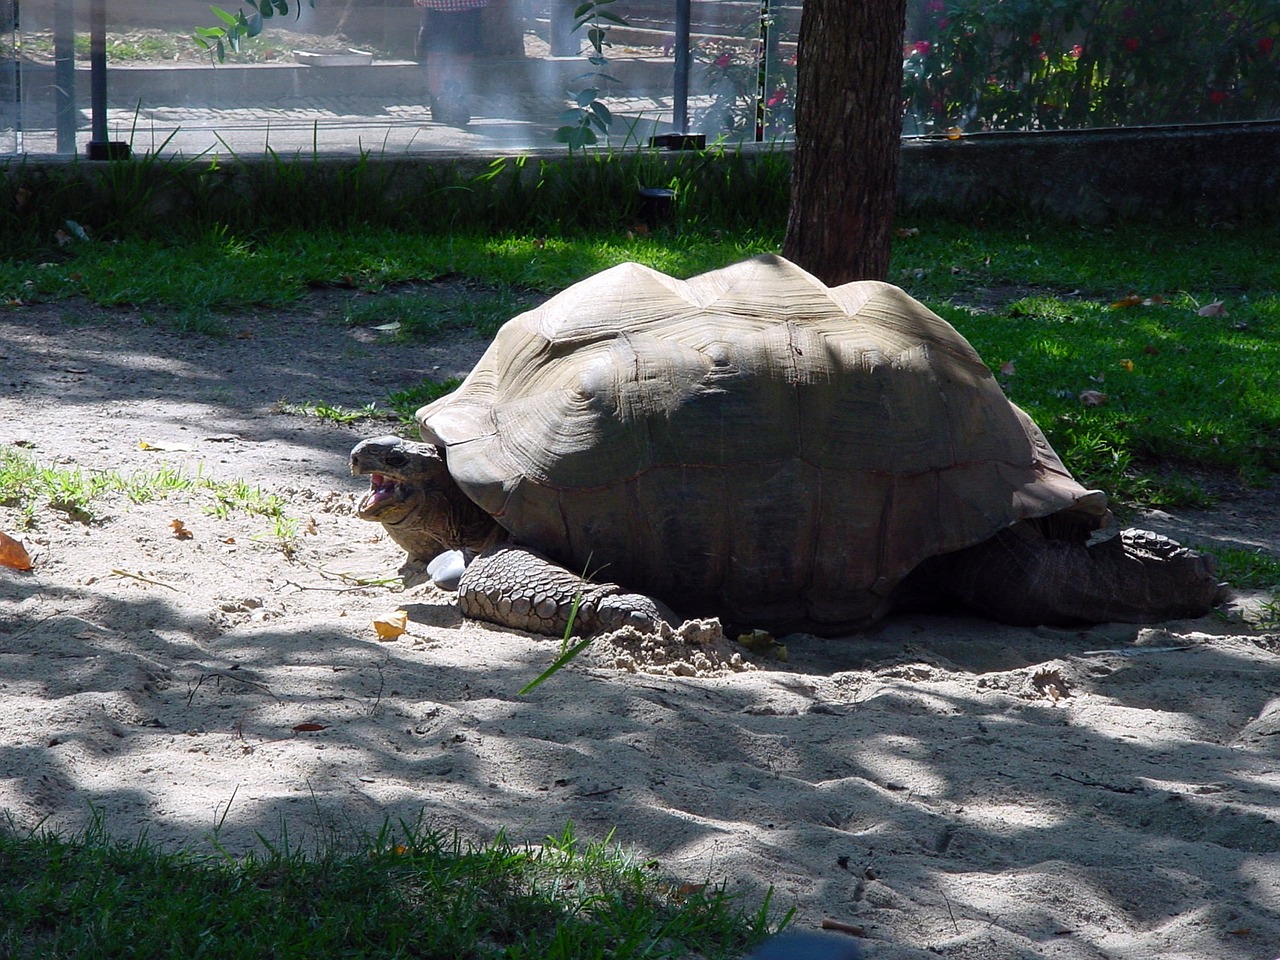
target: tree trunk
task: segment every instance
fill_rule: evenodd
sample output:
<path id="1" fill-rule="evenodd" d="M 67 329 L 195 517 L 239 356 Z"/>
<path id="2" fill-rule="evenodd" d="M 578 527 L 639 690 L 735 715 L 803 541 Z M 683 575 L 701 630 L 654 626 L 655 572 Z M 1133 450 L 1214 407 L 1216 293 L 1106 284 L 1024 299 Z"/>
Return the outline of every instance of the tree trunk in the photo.
<path id="1" fill-rule="evenodd" d="M 831 286 L 857 279 L 885 279 L 888 274 L 901 139 L 902 48 L 907 0 L 805 0 L 798 40 L 796 138 L 789 214 L 783 254 Z"/>

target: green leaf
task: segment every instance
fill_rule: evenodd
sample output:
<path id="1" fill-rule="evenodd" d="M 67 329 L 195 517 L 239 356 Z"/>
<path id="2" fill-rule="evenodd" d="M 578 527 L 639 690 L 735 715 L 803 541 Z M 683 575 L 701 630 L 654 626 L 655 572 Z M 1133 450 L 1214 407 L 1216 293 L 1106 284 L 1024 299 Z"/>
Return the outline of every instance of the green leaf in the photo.
<path id="1" fill-rule="evenodd" d="M 607 134 L 610 130 L 613 118 L 611 113 L 605 105 L 597 101 L 590 106 L 593 113 L 593 120 L 595 124 L 603 133 Z"/>
<path id="2" fill-rule="evenodd" d="M 237 15 L 232 14 L 227 11 L 215 6 L 211 6 L 210 9 L 218 18 L 228 25 L 233 26 L 237 23 Z"/>
<path id="3" fill-rule="evenodd" d="M 569 663 L 583 651 L 595 638 L 588 637 L 569 648 L 554 661 L 551 666 L 519 691 L 519 695 L 527 695 Z"/>
<path id="4" fill-rule="evenodd" d="M 593 87 L 589 87 L 577 92 L 575 96 L 575 101 L 579 107 L 584 108 L 590 107 L 597 99 L 600 92 L 598 88 Z"/>

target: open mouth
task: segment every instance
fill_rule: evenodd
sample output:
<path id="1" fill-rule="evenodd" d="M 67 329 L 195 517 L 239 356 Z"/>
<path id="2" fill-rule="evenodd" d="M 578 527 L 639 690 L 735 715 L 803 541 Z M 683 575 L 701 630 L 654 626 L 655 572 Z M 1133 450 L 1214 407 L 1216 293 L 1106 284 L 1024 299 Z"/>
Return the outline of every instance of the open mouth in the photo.
<path id="1" fill-rule="evenodd" d="M 361 516 L 365 516 L 379 512 L 389 506 L 402 502 L 408 494 L 405 484 L 394 477 L 381 473 L 375 472 L 370 474 L 370 489 L 361 501 L 358 509 Z"/>

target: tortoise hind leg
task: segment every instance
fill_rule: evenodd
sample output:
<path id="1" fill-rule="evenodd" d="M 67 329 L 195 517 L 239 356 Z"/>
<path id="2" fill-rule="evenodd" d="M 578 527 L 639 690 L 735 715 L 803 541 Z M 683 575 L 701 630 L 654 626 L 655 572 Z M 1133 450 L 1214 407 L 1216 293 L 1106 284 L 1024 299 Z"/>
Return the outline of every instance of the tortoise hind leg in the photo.
<path id="1" fill-rule="evenodd" d="M 562 637 L 571 626 L 574 634 L 587 635 L 628 626 L 647 632 L 660 632 L 663 623 L 678 625 L 681 621 L 666 606 L 646 595 L 626 592 L 616 584 L 593 582 L 573 573 L 536 552 L 520 546 L 500 545 L 482 552 L 467 567 L 458 585 L 460 609 L 464 616 L 535 633 Z"/>
<path id="2" fill-rule="evenodd" d="M 945 589 L 964 604 L 1003 622 L 1021 625 L 1119 621 L 1137 623 L 1203 616 L 1220 598 L 1222 588 L 1215 577 L 1211 560 L 1153 532 L 1131 528 L 1093 545 L 1049 539 L 1032 523 L 1020 523 L 977 545 L 937 559 L 943 567 L 935 573 L 945 579 Z"/>

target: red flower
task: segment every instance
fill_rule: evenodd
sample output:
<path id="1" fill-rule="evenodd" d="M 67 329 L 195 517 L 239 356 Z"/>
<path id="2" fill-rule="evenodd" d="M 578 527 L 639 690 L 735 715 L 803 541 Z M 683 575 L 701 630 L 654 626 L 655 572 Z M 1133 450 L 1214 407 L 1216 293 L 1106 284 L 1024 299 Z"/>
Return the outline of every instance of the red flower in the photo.
<path id="1" fill-rule="evenodd" d="M 766 105 L 771 108 L 779 106 L 786 101 L 786 92 L 785 88 L 778 88 L 767 98 Z"/>
<path id="2" fill-rule="evenodd" d="M 923 56 L 928 55 L 931 50 L 932 45 L 929 41 L 917 41 L 913 46 L 914 52 Z"/>
<path id="3" fill-rule="evenodd" d="M 1083 54 L 1083 47 L 1077 43 L 1070 49 L 1069 54 L 1073 59 L 1079 59 Z"/>
<path id="4" fill-rule="evenodd" d="M 1257 41 L 1257 49 L 1264 55 L 1269 55 L 1274 47 L 1274 39 L 1269 36 L 1265 36 Z"/>
<path id="5" fill-rule="evenodd" d="M 1031 44 L 1034 46 L 1040 46 L 1042 38 L 1040 33 L 1036 32 L 1031 34 L 1029 39 Z"/>
<path id="6" fill-rule="evenodd" d="M 1135 52 L 1140 48 L 1141 44 L 1140 40 L 1136 37 L 1129 36 L 1131 37 L 1126 37 L 1121 41 L 1124 48 L 1130 52 Z"/>
<path id="7" fill-rule="evenodd" d="M 1228 99 L 1230 95 L 1225 91 L 1211 91 L 1208 98 L 1211 104 L 1216 105 L 1214 106 L 1220 105 Z"/>
<path id="8" fill-rule="evenodd" d="M 936 13 L 942 13 L 945 9 L 945 5 L 944 0 L 929 0 L 925 8 L 927 12 Z"/>
<path id="9" fill-rule="evenodd" d="M 730 53 L 725 53 L 718 56 L 714 62 L 717 67 L 726 68 L 731 64 L 732 60 Z"/>
<path id="10" fill-rule="evenodd" d="M 939 30 L 945 31 L 949 27 L 950 23 L 950 19 L 941 19 L 937 25 Z"/>

